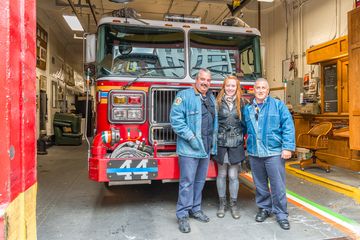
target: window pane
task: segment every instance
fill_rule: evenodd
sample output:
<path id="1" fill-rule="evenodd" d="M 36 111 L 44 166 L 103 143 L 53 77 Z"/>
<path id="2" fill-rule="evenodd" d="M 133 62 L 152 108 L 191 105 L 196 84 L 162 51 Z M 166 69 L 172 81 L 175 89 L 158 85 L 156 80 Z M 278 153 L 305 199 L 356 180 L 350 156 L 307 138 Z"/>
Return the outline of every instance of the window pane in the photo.
<path id="1" fill-rule="evenodd" d="M 97 58 L 98 68 L 97 72 L 99 76 L 135 76 L 163 78 L 181 78 L 185 76 L 184 59 L 184 32 L 180 29 L 174 29 L 157 27 L 139 26 L 127 26 L 106 24 L 99 27 L 98 46 L 98 53 Z"/>

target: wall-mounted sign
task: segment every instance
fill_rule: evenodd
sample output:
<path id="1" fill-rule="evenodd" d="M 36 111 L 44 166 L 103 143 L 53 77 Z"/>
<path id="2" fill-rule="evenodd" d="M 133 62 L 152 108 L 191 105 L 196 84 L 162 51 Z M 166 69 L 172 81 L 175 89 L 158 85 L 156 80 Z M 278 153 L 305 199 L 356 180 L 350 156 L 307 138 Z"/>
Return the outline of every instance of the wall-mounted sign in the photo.
<path id="1" fill-rule="evenodd" d="M 324 77 L 324 112 L 337 112 L 338 110 L 338 105 L 337 84 L 337 63 L 325 66 L 324 67 L 323 71 Z"/>
<path id="2" fill-rule="evenodd" d="M 42 75 L 40 75 L 40 80 L 39 87 L 40 85 L 40 90 L 46 91 L 47 89 L 47 80 L 46 76 Z"/>
<path id="3" fill-rule="evenodd" d="M 38 24 L 37 24 L 36 51 L 36 67 L 43 70 L 46 70 L 47 49 L 48 35 L 46 31 Z"/>

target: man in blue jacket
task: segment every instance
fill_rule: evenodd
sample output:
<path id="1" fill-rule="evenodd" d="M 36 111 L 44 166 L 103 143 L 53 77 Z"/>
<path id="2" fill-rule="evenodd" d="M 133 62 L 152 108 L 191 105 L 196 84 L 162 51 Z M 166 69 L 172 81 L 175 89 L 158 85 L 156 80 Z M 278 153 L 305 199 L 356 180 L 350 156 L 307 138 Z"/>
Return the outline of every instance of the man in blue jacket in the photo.
<path id="1" fill-rule="evenodd" d="M 178 201 L 176 208 L 176 214 L 178 221 L 180 231 L 184 233 L 190 233 L 189 216 L 203 222 L 209 222 L 209 218 L 201 211 L 202 192 L 207 174 L 209 162 L 210 154 L 216 154 L 216 137 L 218 125 L 217 120 L 217 112 L 215 106 L 215 99 L 212 93 L 209 89 L 211 80 L 211 73 L 206 69 L 200 69 L 195 81 L 195 85 L 191 88 L 179 92 L 176 97 L 171 108 L 170 119 L 172 128 L 177 135 L 177 152 L 179 159 L 179 166 L 180 172 Z"/>
<path id="2" fill-rule="evenodd" d="M 287 204 L 285 180 L 285 160 L 290 158 L 295 148 L 295 131 L 292 117 L 284 103 L 269 96 L 269 85 L 266 79 L 260 78 L 255 82 L 254 89 L 255 97 L 252 103 L 246 106 L 244 110 L 244 116 L 248 135 L 247 142 L 247 147 L 253 179 L 256 187 L 256 203 L 259 208 L 259 211 L 254 219 L 258 222 L 263 222 L 271 213 L 275 214 L 277 221 L 282 229 L 286 230 L 290 230 L 290 224 L 288 220 Z M 271 193 L 268 184 L 270 182 Z"/>

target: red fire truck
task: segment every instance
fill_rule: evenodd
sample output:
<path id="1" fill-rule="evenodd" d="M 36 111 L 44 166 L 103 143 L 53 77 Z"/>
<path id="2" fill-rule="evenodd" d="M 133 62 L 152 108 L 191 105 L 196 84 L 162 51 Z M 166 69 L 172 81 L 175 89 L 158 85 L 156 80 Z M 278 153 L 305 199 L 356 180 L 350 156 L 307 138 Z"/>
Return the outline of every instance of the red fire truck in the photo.
<path id="1" fill-rule="evenodd" d="M 154 180 L 160 180 L 164 182 L 173 181 L 179 179 L 178 159 L 176 152 L 176 136 L 170 127 L 169 114 L 172 103 L 178 91 L 191 86 L 200 68 L 208 68 L 212 73 L 212 83 L 214 94 L 220 87 L 225 76 L 232 74 L 240 77 L 243 89 L 251 89 L 256 78 L 261 76 L 260 37 L 259 31 L 253 28 L 249 28 L 176 22 L 147 20 L 141 20 L 112 17 L 105 17 L 100 20 L 97 35 L 87 35 L 86 51 L 90 57 L 92 52 L 96 58 L 95 62 L 96 112 L 96 134 L 89 149 L 88 168 L 90 179 L 99 182 L 104 182 L 109 185 L 150 183 Z M 216 165 L 211 161 L 208 173 L 208 178 L 215 178 L 217 173 Z"/>

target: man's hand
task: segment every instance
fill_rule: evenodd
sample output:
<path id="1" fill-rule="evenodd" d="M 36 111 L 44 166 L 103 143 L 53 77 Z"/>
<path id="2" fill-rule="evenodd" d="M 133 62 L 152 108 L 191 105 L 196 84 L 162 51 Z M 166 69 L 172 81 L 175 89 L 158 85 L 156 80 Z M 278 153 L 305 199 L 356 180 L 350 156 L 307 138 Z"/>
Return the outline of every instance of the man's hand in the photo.
<path id="1" fill-rule="evenodd" d="M 200 150 L 200 147 L 198 142 L 195 136 L 193 136 L 190 140 L 189 142 L 191 147 L 195 150 Z"/>
<path id="2" fill-rule="evenodd" d="M 292 154 L 291 151 L 287 150 L 282 150 L 281 157 L 282 158 L 286 160 L 287 159 L 291 158 Z"/>

